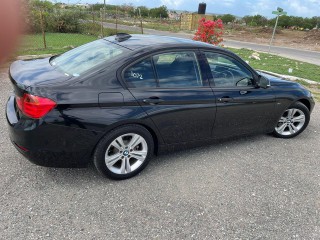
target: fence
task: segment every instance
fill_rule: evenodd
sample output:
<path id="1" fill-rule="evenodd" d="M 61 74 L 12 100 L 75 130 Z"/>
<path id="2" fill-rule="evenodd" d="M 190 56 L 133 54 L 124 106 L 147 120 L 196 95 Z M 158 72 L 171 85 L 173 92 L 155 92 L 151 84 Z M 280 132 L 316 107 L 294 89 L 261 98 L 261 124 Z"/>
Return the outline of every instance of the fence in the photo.
<path id="1" fill-rule="evenodd" d="M 155 19 L 149 18 L 133 17 L 123 14 L 117 14 L 111 11 L 109 12 L 102 9 L 99 11 L 94 11 L 90 9 L 68 9 L 37 7 L 31 10 L 27 18 L 27 22 L 29 26 L 29 30 L 24 39 L 18 52 L 19 55 L 30 54 L 55 53 L 60 53 L 88 42 L 99 38 L 116 34 L 117 32 L 138 33 L 144 33 L 144 27 L 161 30 L 176 31 L 180 31 L 180 19 Z M 118 27 L 120 24 L 129 26 L 119 30 Z"/>
<path id="2" fill-rule="evenodd" d="M 181 20 L 180 29 L 183 30 L 194 30 L 198 28 L 198 24 L 200 19 L 205 18 L 208 20 L 214 20 L 214 16 L 212 15 L 193 14 L 192 14 L 182 14 L 181 16 Z"/>
<path id="3" fill-rule="evenodd" d="M 117 16 L 117 17 L 113 15 L 107 15 L 106 18 L 107 22 L 115 24 L 117 23 L 123 25 L 134 27 L 136 28 L 136 31 L 141 32 L 144 28 L 151 29 L 155 29 L 165 31 L 172 31 L 176 32 L 180 30 L 180 19 L 169 19 L 151 18 L 147 18 L 133 17 L 121 15 Z"/>

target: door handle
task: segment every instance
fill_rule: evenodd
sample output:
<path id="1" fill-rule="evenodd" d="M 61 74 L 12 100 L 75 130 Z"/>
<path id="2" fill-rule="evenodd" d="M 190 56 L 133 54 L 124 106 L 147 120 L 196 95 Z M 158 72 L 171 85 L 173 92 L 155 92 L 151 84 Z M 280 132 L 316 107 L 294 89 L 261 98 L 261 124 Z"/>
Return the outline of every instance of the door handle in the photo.
<path id="1" fill-rule="evenodd" d="M 239 94 L 244 95 L 248 93 L 248 91 L 244 90 L 243 90 L 239 92 L 241 93 Z"/>
<path id="2" fill-rule="evenodd" d="M 164 101 L 164 100 L 158 97 L 151 97 L 147 99 L 143 99 L 143 101 L 146 105 L 147 104 L 153 105 L 158 104 Z"/>
<path id="3" fill-rule="evenodd" d="M 222 98 L 218 98 L 218 101 L 222 103 L 232 102 L 233 100 L 233 98 L 229 97 L 220 97 Z"/>

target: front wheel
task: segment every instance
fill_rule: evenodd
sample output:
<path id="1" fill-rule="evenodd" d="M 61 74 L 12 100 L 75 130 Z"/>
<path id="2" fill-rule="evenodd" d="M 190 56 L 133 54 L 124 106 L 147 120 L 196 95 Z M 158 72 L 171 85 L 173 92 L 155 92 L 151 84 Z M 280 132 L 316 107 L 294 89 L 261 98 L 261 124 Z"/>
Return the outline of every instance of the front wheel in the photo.
<path id="1" fill-rule="evenodd" d="M 152 136 L 147 129 L 139 125 L 126 125 L 115 129 L 108 134 L 101 140 L 96 148 L 94 155 L 94 165 L 101 174 L 112 179 L 118 179 L 116 180 L 126 179 L 134 176 L 143 170 L 148 163 L 153 153 L 154 145 Z"/>
<path id="2" fill-rule="evenodd" d="M 303 104 L 299 102 L 296 102 L 285 111 L 279 120 L 275 128 L 273 133 L 276 137 L 283 138 L 291 138 L 296 136 L 305 130 L 306 126 L 307 127 L 310 120 L 310 112 L 308 108 Z"/>

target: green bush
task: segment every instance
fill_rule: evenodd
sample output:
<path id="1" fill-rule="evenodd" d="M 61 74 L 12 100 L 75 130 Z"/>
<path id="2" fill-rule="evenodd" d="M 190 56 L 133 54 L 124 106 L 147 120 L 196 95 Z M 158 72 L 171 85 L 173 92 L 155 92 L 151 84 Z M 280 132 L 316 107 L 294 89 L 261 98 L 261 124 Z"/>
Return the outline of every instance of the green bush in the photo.
<path id="1" fill-rule="evenodd" d="M 163 5 L 164 6 L 161 6 L 157 8 L 151 8 L 150 11 L 150 17 L 157 18 L 168 18 L 168 11 L 167 7 Z"/>
<path id="2" fill-rule="evenodd" d="M 80 9 L 62 9 L 57 6 L 53 5 L 51 2 L 47 1 L 32 0 L 29 3 L 31 11 L 30 11 L 28 19 L 30 30 L 33 33 L 39 33 L 42 31 L 41 20 L 42 16 L 43 27 L 46 32 L 69 33 L 78 33 L 82 31 L 80 27 L 81 23 L 81 19 L 85 18 L 84 12 Z"/>
<path id="3" fill-rule="evenodd" d="M 79 11 L 59 10 L 54 9 L 50 14 L 46 16 L 46 30 L 49 32 L 71 33 L 79 33 L 80 31 L 80 19 L 84 19 L 84 14 Z"/>

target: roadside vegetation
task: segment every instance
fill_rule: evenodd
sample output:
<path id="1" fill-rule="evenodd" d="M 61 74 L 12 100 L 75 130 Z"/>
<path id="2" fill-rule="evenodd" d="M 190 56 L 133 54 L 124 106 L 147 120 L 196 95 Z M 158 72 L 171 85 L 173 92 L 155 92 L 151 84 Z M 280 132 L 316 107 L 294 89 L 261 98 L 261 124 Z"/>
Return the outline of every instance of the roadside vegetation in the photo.
<path id="1" fill-rule="evenodd" d="M 305 81 L 297 79 L 296 81 L 308 88 L 313 94 L 316 100 L 320 102 L 320 77 L 319 66 L 312 64 L 291 59 L 283 57 L 276 55 L 265 53 L 258 53 L 260 60 L 252 58 L 255 51 L 246 49 L 241 49 L 229 48 L 227 49 L 239 55 L 243 59 L 249 63 L 254 69 L 272 72 L 283 75 L 293 76 L 299 78 L 306 79 L 318 82 L 318 84 L 311 84 Z M 292 72 L 289 72 L 289 69 L 292 69 Z"/>
<path id="2" fill-rule="evenodd" d="M 260 60 L 251 57 L 255 51 L 246 49 L 242 49 L 228 48 L 228 49 L 237 54 L 243 59 L 249 62 L 249 63 L 254 69 L 258 69 L 272 72 L 280 74 L 294 76 L 307 79 L 318 82 L 320 83 L 320 77 L 319 66 L 312 64 L 291 59 L 283 57 L 276 55 L 265 53 L 259 53 Z M 292 68 L 292 72 L 288 71 Z"/>
<path id="3" fill-rule="evenodd" d="M 30 55 L 53 54 L 59 54 L 86 43 L 97 39 L 97 37 L 90 35 L 77 34 L 67 33 L 46 33 L 47 42 L 47 46 L 45 49 L 42 45 L 42 34 L 32 34 L 24 36 L 21 43 L 20 47 L 17 52 L 17 55 Z M 38 42 L 40 44 L 34 44 Z"/>
<path id="4" fill-rule="evenodd" d="M 19 48 L 16 55 L 30 55 L 53 54 L 59 54 L 67 51 L 71 49 L 92 41 L 99 39 L 97 36 L 88 34 L 66 33 L 46 33 L 46 48 L 43 47 L 43 38 L 42 34 L 38 33 L 39 34 L 33 34 L 25 35 L 22 40 Z M 117 34 L 115 29 L 104 28 L 105 36 L 109 36 Z M 126 33 L 133 34 L 137 32 L 124 31 L 120 31 Z"/>

